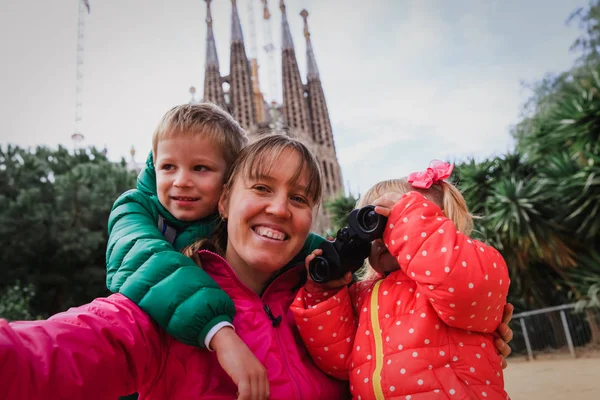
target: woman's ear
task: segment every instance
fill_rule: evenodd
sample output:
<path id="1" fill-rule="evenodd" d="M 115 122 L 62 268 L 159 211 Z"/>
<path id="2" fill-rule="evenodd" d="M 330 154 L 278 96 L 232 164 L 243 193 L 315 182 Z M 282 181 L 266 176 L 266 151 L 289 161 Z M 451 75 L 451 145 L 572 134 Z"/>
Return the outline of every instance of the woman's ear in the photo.
<path id="1" fill-rule="evenodd" d="M 219 199 L 218 204 L 218 211 L 222 219 L 226 219 L 227 218 L 227 214 L 228 198 L 229 192 L 228 190 L 224 188 Z"/>

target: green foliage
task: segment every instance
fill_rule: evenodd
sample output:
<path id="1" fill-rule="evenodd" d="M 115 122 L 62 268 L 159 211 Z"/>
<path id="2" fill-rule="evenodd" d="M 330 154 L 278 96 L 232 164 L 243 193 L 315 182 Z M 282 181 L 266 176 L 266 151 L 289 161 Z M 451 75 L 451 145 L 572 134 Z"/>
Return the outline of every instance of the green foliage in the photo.
<path id="1" fill-rule="evenodd" d="M 476 223 L 476 228 L 488 241 L 502 252 L 510 268 L 514 295 L 523 297 L 527 306 L 546 306 L 564 301 L 567 292 L 579 299 L 588 292 L 599 272 L 593 268 L 587 255 L 599 248 L 600 214 L 600 67 L 585 71 L 577 66 L 575 74 L 563 74 L 551 85 L 543 81 L 544 90 L 534 95 L 535 104 L 532 114 L 519 125 L 519 134 L 516 138 L 519 151 L 479 163 L 471 160 L 457 166 L 461 187 L 472 210 L 482 216 Z M 583 277 L 572 273 L 574 267 Z"/>
<path id="2" fill-rule="evenodd" d="M 41 319 L 41 316 L 35 314 L 31 307 L 31 301 L 35 296 L 34 286 L 31 284 L 24 286 L 18 281 L 13 285 L 5 287 L 0 296 L 0 317 L 9 321 L 20 320 L 28 320 Z"/>
<path id="3" fill-rule="evenodd" d="M 358 199 L 351 194 L 347 195 L 343 194 L 338 197 L 325 202 L 325 207 L 329 214 L 332 225 L 333 234 L 327 233 L 332 236 L 341 228 L 347 225 L 349 213 L 354 209 Z"/>
<path id="4" fill-rule="evenodd" d="M 590 154 L 584 154 L 585 163 L 580 162 L 582 157 L 575 155 L 570 155 L 567 150 L 556 154 L 549 155 L 540 167 L 540 175 L 545 179 L 547 186 L 560 196 L 557 200 L 557 206 L 554 211 L 556 220 L 561 222 L 562 227 L 570 232 L 575 232 L 576 236 L 596 249 L 599 243 L 598 238 L 600 234 L 600 155 Z"/>
<path id="5" fill-rule="evenodd" d="M 591 0 L 587 7 L 581 7 L 574 11 L 569 17 L 567 22 L 572 23 L 576 22 L 582 33 L 571 46 L 571 50 L 580 53 L 578 60 L 580 63 L 593 62 L 600 60 L 600 26 L 598 22 L 600 21 L 600 3 L 596 0 Z"/>
<path id="6" fill-rule="evenodd" d="M 591 284 L 588 288 L 587 293 L 581 298 L 577 301 L 575 309 L 576 311 L 580 312 L 587 308 L 600 308 L 600 281 Z"/>
<path id="7" fill-rule="evenodd" d="M 584 304 L 590 299 L 593 306 L 597 304 L 596 303 L 599 299 L 595 297 L 598 295 L 597 288 L 600 287 L 600 252 L 593 250 L 589 250 L 591 251 L 578 255 L 578 263 L 581 268 L 576 268 L 567 272 L 567 278 L 577 290 L 571 295 L 577 299 L 583 299 Z M 600 306 L 600 302 L 596 305 Z"/>
<path id="8" fill-rule="evenodd" d="M 560 92 L 554 93 L 552 97 L 546 96 L 542 101 L 548 103 L 542 111 L 529 118 L 527 125 L 518 129 L 527 129 L 526 133 L 521 132 L 519 139 L 519 146 L 531 159 L 536 160 L 555 153 L 557 149 L 567 150 L 570 154 L 584 162 L 586 156 L 600 153 L 600 76 L 597 68 L 589 69 L 577 69 L 577 75 L 568 75 L 570 79 L 561 83 Z"/>
<path id="9" fill-rule="evenodd" d="M 110 163 L 102 153 L 93 148 L 70 153 L 63 147 L 53 150 L 43 147 L 30 150 L 8 145 L 0 148 L 0 262 L 7 267 L 0 270 L 0 281 L 8 285 L 16 281 L 33 282 L 38 294 L 33 301 L 33 306 L 37 313 L 51 314 L 85 302 L 95 297 L 107 294 L 105 287 L 105 249 L 107 238 L 107 220 L 113 203 L 119 194 L 135 186 L 135 175 L 120 164 Z"/>
<path id="10" fill-rule="evenodd" d="M 510 132 L 516 140 L 516 150 L 504 156 L 481 161 L 469 160 L 457 166 L 460 185 L 471 210 L 480 217 L 475 222 L 476 231 L 484 239 L 499 249 L 507 261 L 511 276 L 510 301 L 522 308 L 533 308 L 559 304 L 572 298 L 587 304 L 597 304 L 600 287 L 600 29 L 600 1 L 594 0 L 588 6 L 576 10 L 569 18 L 568 23 L 577 22 L 583 33 L 571 47 L 578 55 L 577 63 L 570 70 L 557 74 L 549 74 L 537 82 L 525 86 L 531 90 L 531 96 L 522 107 L 521 120 Z"/>
<path id="11" fill-rule="evenodd" d="M 522 303 L 524 307 L 543 306 L 562 301 L 566 295 L 556 297 L 557 286 L 554 282 L 561 277 L 561 269 L 573 265 L 573 252 L 566 243 L 561 228 L 552 217 L 554 213 L 552 191 L 538 176 L 534 167 L 518 153 L 512 153 L 477 163 L 473 159 L 457 165 L 456 172 L 462 190 L 472 212 L 476 213 L 475 226 L 475 236 L 491 244 L 502 253 L 509 267 L 511 278 L 511 302 Z"/>
<path id="12" fill-rule="evenodd" d="M 598 283 L 593 284 L 589 287 L 588 291 L 586 295 L 586 300 L 583 300 L 586 302 L 585 306 L 587 307 L 600 308 L 600 282 Z"/>

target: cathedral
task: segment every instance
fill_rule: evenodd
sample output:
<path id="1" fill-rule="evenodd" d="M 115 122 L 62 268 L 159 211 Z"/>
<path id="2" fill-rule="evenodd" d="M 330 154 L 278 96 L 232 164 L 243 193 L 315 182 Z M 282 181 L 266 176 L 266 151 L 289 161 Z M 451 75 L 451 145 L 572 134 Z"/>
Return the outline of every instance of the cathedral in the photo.
<path id="1" fill-rule="evenodd" d="M 306 84 L 301 78 L 288 22 L 284 0 L 280 0 L 282 41 L 281 48 L 283 104 L 267 103 L 260 89 L 258 78 L 258 64 L 256 59 L 249 60 L 247 56 L 242 29 L 237 8 L 236 0 L 232 0 L 230 53 L 229 75 L 221 75 L 212 26 L 213 22 L 210 7 L 211 0 L 205 0 L 207 4 L 207 36 L 203 99 L 220 105 L 228 110 L 244 128 L 251 137 L 270 130 L 283 130 L 291 132 L 308 146 L 319 161 L 323 179 L 324 201 L 343 193 L 341 170 L 337 158 L 331 124 L 323 89 L 312 46 L 307 22 L 308 12 L 304 9 L 300 14 L 304 21 L 304 34 L 306 41 L 307 69 Z M 321 206 L 321 211 L 312 229 L 323 234 L 330 226 L 324 210 Z M 266 1 L 262 0 L 268 14 Z"/>

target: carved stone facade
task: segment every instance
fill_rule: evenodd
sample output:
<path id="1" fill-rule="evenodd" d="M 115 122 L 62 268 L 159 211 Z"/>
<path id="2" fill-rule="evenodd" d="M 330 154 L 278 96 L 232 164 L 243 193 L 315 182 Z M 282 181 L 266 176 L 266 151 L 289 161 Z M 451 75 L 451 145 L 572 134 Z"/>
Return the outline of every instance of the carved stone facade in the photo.
<path id="1" fill-rule="evenodd" d="M 307 63 L 307 80 L 305 85 L 300 75 L 293 42 L 287 18 L 286 7 L 283 0 L 279 0 L 282 14 L 282 72 L 283 104 L 267 104 L 261 94 L 258 79 L 258 65 L 255 59 L 249 61 L 246 55 L 242 30 L 237 10 L 236 0 L 232 0 L 231 39 L 230 48 L 230 75 L 220 76 L 219 66 L 212 26 L 210 7 L 211 0 L 205 0 L 207 4 L 207 45 L 204 84 L 204 101 L 210 101 L 226 107 L 252 137 L 268 130 L 287 130 L 305 142 L 319 161 L 324 183 L 323 191 L 325 200 L 343 193 L 343 187 L 341 171 L 337 158 L 331 124 L 325 97 L 313 50 L 307 23 L 308 12 L 304 9 L 300 14 L 304 20 L 304 34 L 306 41 Z M 319 233 L 323 233 L 331 226 L 323 206 L 312 228 Z"/>

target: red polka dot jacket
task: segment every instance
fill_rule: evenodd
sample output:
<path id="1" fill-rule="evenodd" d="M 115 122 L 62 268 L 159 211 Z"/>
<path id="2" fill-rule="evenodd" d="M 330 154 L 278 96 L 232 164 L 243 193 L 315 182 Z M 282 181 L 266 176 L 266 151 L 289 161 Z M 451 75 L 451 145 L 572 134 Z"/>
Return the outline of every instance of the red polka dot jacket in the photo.
<path id="1" fill-rule="evenodd" d="M 410 192 L 393 207 L 383 239 L 391 254 L 397 258 L 400 268 L 383 279 L 358 283 L 333 293 L 310 289 L 310 283 L 300 291 L 291 308 L 302 337 L 318 367 L 337 379 L 349 379 L 354 399 L 506 399 L 500 356 L 496 353 L 493 334 L 500 322 L 509 286 L 509 279 L 506 264 L 497 250 L 460 233 L 437 205 L 418 193 Z"/>

